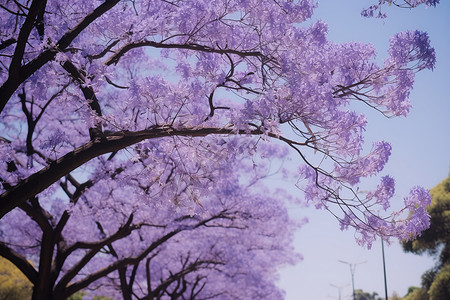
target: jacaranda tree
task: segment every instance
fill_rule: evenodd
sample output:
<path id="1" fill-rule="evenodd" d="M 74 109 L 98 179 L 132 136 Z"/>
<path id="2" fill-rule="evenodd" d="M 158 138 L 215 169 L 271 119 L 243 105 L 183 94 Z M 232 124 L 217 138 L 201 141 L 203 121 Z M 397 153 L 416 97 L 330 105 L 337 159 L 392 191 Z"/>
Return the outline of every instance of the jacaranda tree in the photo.
<path id="1" fill-rule="evenodd" d="M 153 185 L 161 186 L 159 182 L 137 181 L 124 172 L 115 174 L 114 186 L 111 185 L 111 174 L 97 176 L 94 184 L 81 193 L 78 187 L 74 193 L 68 192 L 73 204 L 71 211 L 66 210 L 63 200 L 53 198 L 48 210 L 39 206 L 43 201 L 33 200 L 5 216 L 2 228 L 5 238 L 0 251 L 13 261 L 20 260 L 24 271 L 35 285 L 35 299 L 63 299 L 79 291 L 121 299 L 210 299 L 214 298 L 233 299 L 282 299 L 282 294 L 276 286 L 276 266 L 298 261 L 290 243 L 295 225 L 289 218 L 286 210 L 280 201 L 269 196 L 270 192 L 258 189 L 261 194 L 249 193 L 253 188 L 239 188 L 238 178 L 231 179 L 237 170 L 229 167 L 237 164 L 231 161 L 216 164 L 214 172 L 225 179 L 216 181 L 212 190 L 201 197 L 201 203 L 196 209 L 191 211 L 176 200 L 184 191 L 177 191 L 177 182 L 170 183 L 172 190 L 154 189 Z M 25 256 L 31 260 L 39 262 L 39 269 L 35 270 L 32 264 L 25 260 Z M 77 184 L 72 177 L 67 184 Z"/>
<path id="2" fill-rule="evenodd" d="M 430 224 L 426 206 L 431 202 L 428 191 L 415 186 L 404 200 L 404 209 L 389 211 L 389 202 L 394 193 L 394 179 L 385 175 L 371 192 L 358 192 L 358 185 L 363 179 L 379 174 L 390 156 L 391 146 L 385 141 L 375 143 L 369 152 L 363 151 L 363 133 L 367 121 L 364 115 L 354 112 L 354 103 L 360 103 L 389 117 L 406 116 L 411 106 L 408 97 L 417 71 L 434 68 L 435 56 L 426 33 L 418 31 L 401 32 L 391 38 L 388 58 L 383 64 L 376 63 L 374 46 L 358 43 L 337 44 L 327 40 L 327 25 L 322 22 L 302 24 L 311 17 L 316 4 L 311 0 L 218 0 L 214 1 L 184 0 L 107 0 L 103 1 L 7 0 L 0 3 L 0 177 L 1 255 L 16 265 L 34 286 L 33 299 L 63 299 L 79 291 L 129 299 L 211 299 L 280 299 L 281 293 L 275 285 L 276 267 L 297 261 L 290 244 L 293 230 L 300 224 L 290 221 L 284 204 L 291 196 L 280 190 L 264 188 L 264 179 L 276 171 L 297 183 L 301 200 L 330 211 L 339 220 L 342 230 L 351 227 L 357 230 L 357 242 L 370 247 L 375 237 L 408 239 L 416 236 Z M 404 2 L 412 7 L 422 3 L 435 6 L 438 1 L 393 1 L 399 7 Z M 279 161 L 289 160 L 290 167 L 285 171 Z M 392 1 L 380 1 L 372 12 Z"/>

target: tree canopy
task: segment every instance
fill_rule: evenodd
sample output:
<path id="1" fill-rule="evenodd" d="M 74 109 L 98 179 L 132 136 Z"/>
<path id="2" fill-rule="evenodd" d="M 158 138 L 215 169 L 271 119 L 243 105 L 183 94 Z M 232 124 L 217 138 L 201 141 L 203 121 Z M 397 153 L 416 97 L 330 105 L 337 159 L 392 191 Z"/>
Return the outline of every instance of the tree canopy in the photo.
<path id="1" fill-rule="evenodd" d="M 427 34 L 418 30 L 398 33 L 390 39 L 389 56 L 383 63 L 377 63 L 374 46 L 357 42 L 338 44 L 327 39 L 327 25 L 322 21 L 308 22 L 316 5 L 314 1 L 196 0 L 107 0 L 102 1 L 16 0 L 2 3 L 0 9 L 0 254 L 18 267 L 33 285 L 33 299 L 63 299 L 82 291 L 106 296 L 119 294 L 122 299 L 156 298 L 191 299 L 280 299 L 282 294 L 275 284 L 277 267 L 296 262 L 298 258 L 291 246 L 292 233 L 302 222 L 290 219 L 285 203 L 311 204 L 331 212 L 338 220 L 342 229 L 354 228 L 358 244 L 370 246 L 376 237 L 409 239 L 416 236 L 430 225 L 426 208 L 432 199 L 423 187 L 413 187 L 399 211 L 390 211 L 390 201 L 395 191 L 394 179 L 388 175 L 379 178 L 379 184 L 370 191 L 360 192 L 357 185 L 366 178 L 379 175 L 390 157 L 391 145 L 384 141 L 375 142 L 370 151 L 365 151 L 363 134 L 367 123 L 365 115 L 353 110 L 353 103 L 359 103 L 388 117 L 407 116 L 411 106 L 409 96 L 416 72 L 435 67 L 435 55 Z M 299 196 L 266 185 L 265 179 L 275 173 L 299 188 Z M 423 3 L 434 5 L 439 1 L 415 1 L 413 6 Z"/>
<path id="2" fill-rule="evenodd" d="M 356 289 L 355 292 L 354 299 L 357 300 L 379 300 L 378 293 L 374 292 L 372 293 L 364 292 L 364 291 L 360 289 Z"/>
<path id="3" fill-rule="evenodd" d="M 420 254 L 427 251 L 429 254 L 438 256 L 440 264 L 445 264 L 449 262 L 450 258 L 450 176 L 436 186 L 430 191 L 432 198 L 432 202 L 428 209 L 430 216 L 430 227 L 424 231 L 418 238 L 408 241 L 403 244 L 404 250 L 410 252 Z"/>
<path id="4" fill-rule="evenodd" d="M 0 257 L 0 300 L 17 300 L 30 299 L 32 292 L 32 285 L 19 269 L 18 269 L 10 262 L 2 257 Z"/>
<path id="5" fill-rule="evenodd" d="M 431 189 L 432 202 L 428 209 L 431 217 L 430 222 L 430 227 L 424 231 L 421 235 L 414 240 L 407 241 L 402 243 L 404 251 L 420 254 L 425 252 L 438 258 L 436 266 L 422 275 L 422 284 L 423 288 L 414 293 L 410 298 L 419 297 L 415 295 L 420 295 L 421 299 L 445 299 L 450 297 L 450 177 L 447 178 Z"/>

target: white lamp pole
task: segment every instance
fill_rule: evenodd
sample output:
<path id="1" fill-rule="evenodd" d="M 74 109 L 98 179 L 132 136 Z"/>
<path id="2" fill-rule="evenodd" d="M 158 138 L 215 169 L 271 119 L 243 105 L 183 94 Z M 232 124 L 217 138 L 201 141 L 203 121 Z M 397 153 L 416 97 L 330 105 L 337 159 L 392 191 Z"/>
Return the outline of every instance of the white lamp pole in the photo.
<path id="1" fill-rule="evenodd" d="M 345 261 L 339 260 L 339 262 L 346 264 L 348 264 L 350 268 L 351 275 L 352 281 L 353 299 L 354 300 L 356 300 L 354 284 L 354 276 L 355 270 L 357 265 L 360 264 L 367 262 L 367 261 L 360 262 L 356 263 L 350 263 Z"/>

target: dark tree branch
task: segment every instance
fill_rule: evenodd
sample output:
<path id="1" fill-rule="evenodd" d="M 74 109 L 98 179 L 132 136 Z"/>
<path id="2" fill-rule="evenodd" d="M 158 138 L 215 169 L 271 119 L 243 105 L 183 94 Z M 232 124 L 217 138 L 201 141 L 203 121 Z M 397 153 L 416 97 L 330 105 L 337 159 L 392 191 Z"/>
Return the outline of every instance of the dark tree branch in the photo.
<path id="1" fill-rule="evenodd" d="M 129 87 L 127 86 L 122 86 L 117 84 L 113 82 L 106 76 L 105 75 L 105 79 L 107 82 L 108 83 L 113 86 L 120 89 L 129 89 Z"/>
<path id="2" fill-rule="evenodd" d="M 57 97 L 63 93 L 63 92 L 71 83 L 69 82 L 62 86 L 60 90 L 51 96 L 49 100 L 45 103 L 37 117 L 36 117 L 34 121 L 35 123 L 39 122 L 45 111 L 52 101 Z"/>
<path id="3" fill-rule="evenodd" d="M 196 299 L 196 298 L 204 288 L 206 285 L 206 281 L 204 281 L 200 286 L 202 279 L 207 279 L 207 277 L 205 276 L 198 276 L 197 275 L 196 280 L 191 289 L 190 298 L 191 299 Z M 197 285 L 199 287 L 196 292 Z M 218 296 L 217 294 L 216 296 Z"/>
<path id="4" fill-rule="evenodd" d="M 197 260 L 191 263 L 178 272 L 173 274 L 165 280 L 157 287 L 153 290 L 152 295 L 153 296 L 159 295 L 165 292 L 167 292 L 167 288 L 174 282 L 185 277 L 188 274 L 196 271 L 200 269 L 209 267 L 211 265 L 224 265 L 224 263 L 219 261 L 211 260 Z M 150 298 L 151 300 L 151 295 Z"/>
<path id="5" fill-rule="evenodd" d="M 70 214 L 66 209 L 63 213 L 59 221 L 55 227 L 54 232 L 55 240 L 57 244 L 58 250 L 57 255 L 55 259 L 54 269 L 57 273 L 61 270 L 67 256 L 62 256 L 58 254 L 63 253 L 66 249 L 67 245 L 62 235 L 62 232 L 70 217 Z M 70 201 L 71 203 L 76 204 L 79 199 L 86 189 L 90 188 L 94 183 L 90 179 L 84 183 L 79 185 L 76 190 L 72 195 Z"/>
<path id="6" fill-rule="evenodd" d="M 12 67 L 16 64 L 19 64 L 13 68 L 17 68 L 17 70 L 13 71 L 14 76 L 9 76 L 8 78 L 0 88 L 0 112 L 3 111 L 6 104 L 17 89 L 23 82 L 48 62 L 54 59 L 57 53 L 66 49 L 70 44 L 85 28 L 99 17 L 116 5 L 121 0 L 106 0 L 105 2 L 96 8 L 93 12 L 89 14 L 72 29 L 65 33 L 61 39 L 57 42 L 56 46 L 49 49 L 43 52 L 30 62 L 23 66 L 20 65 L 23 53 L 19 61 L 14 54 L 15 63 L 10 65 Z M 34 23 L 34 18 L 33 22 L 30 26 L 32 27 Z M 18 41 L 20 40 L 20 35 Z"/>
<path id="7" fill-rule="evenodd" d="M 39 203 L 37 198 L 33 198 L 28 202 L 22 203 L 19 207 L 35 222 L 36 222 L 43 232 L 47 232 L 52 231 L 52 225 L 50 222 L 52 219 L 52 215 L 47 211 L 42 208 Z"/>
<path id="8" fill-rule="evenodd" d="M 43 300 L 46 298 L 45 295 L 49 295 L 52 289 L 57 278 L 57 274 L 54 272 L 52 272 L 53 254 L 55 244 L 53 232 L 52 230 L 48 231 L 43 230 L 42 237 L 40 245 L 41 249 L 40 248 L 39 266 L 38 277 L 34 285 L 33 294 L 33 299 L 38 300 Z"/>
<path id="9" fill-rule="evenodd" d="M 38 152 L 34 150 L 33 143 L 32 144 L 34 132 L 37 124 L 43 115 L 45 111 L 52 101 L 58 96 L 66 89 L 69 84 L 65 84 L 59 91 L 52 95 L 42 108 L 36 118 L 33 117 L 34 100 L 32 100 L 30 105 L 30 109 L 27 108 L 27 102 L 25 89 L 23 88 L 21 93 L 18 95 L 21 103 L 22 110 L 25 115 L 27 122 L 28 129 L 27 133 L 26 142 L 26 153 L 28 157 Z M 49 160 L 46 157 L 45 160 Z"/>
<path id="10" fill-rule="evenodd" d="M 35 25 L 39 35 L 42 40 L 44 36 L 44 17 L 45 9 L 47 2 L 47 0 L 44 0 L 43 3 L 40 8 L 36 17 L 36 20 Z"/>
<path id="11" fill-rule="evenodd" d="M 141 261 L 152 251 L 175 235 L 182 231 L 181 229 L 177 229 L 160 238 L 154 242 L 138 256 L 125 258 L 117 261 L 102 269 L 87 276 L 83 279 L 79 281 L 68 286 L 67 285 L 76 273 L 66 278 L 68 274 L 63 277 L 57 285 L 58 289 L 65 290 L 64 296 L 67 297 L 76 292 L 82 289 L 88 287 L 92 283 L 101 278 L 125 266 L 137 264 Z M 82 259 L 81 263 L 86 264 L 86 260 L 90 260 L 93 256 L 92 254 L 96 254 L 101 247 L 97 250 L 96 248 L 92 252 L 96 253 L 89 253 Z M 68 272 L 72 273 L 72 269 Z M 67 288 L 63 288 L 67 286 Z"/>
<path id="12" fill-rule="evenodd" d="M 150 294 L 152 293 L 152 281 L 151 273 L 150 264 L 152 257 L 151 258 L 147 258 L 145 264 L 146 279 L 147 285 L 147 293 Z"/>
<path id="13" fill-rule="evenodd" d="M 28 14 L 22 26 L 18 37 L 16 46 L 12 60 L 10 64 L 9 70 L 9 74 L 10 78 L 18 79 L 21 67 L 21 64 L 25 50 L 28 38 L 33 27 L 34 27 L 36 18 L 41 10 L 44 10 L 46 2 L 46 0 L 33 0 L 30 7 Z"/>
<path id="14" fill-rule="evenodd" d="M 17 40 L 13 38 L 11 38 L 1 42 L 0 45 L 0 50 L 2 50 L 17 42 Z"/>
<path id="15" fill-rule="evenodd" d="M 92 87 L 87 85 L 87 81 L 84 74 L 79 70 L 77 68 L 73 63 L 68 60 L 61 64 L 64 69 L 68 72 L 75 81 L 79 83 L 79 86 L 84 96 L 87 101 L 90 108 L 94 111 L 97 116 L 101 117 L 102 115 L 101 109 L 97 98 Z M 90 137 L 93 139 L 102 135 L 102 128 L 101 124 L 96 124 L 95 127 L 89 128 Z"/>
<path id="16" fill-rule="evenodd" d="M 37 279 L 33 282 L 34 286 L 33 295 L 34 293 L 37 300 L 41 295 L 45 295 L 53 286 L 58 274 L 52 267 L 53 263 L 53 253 L 55 242 L 55 237 L 52 224 L 52 215 L 40 206 L 38 199 L 34 197 L 35 198 L 30 199 L 30 203 L 24 203 L 19 207 L 23 210 L 39 225 L 42 231 L 42 239 L 40 244 L 41 252 L 40 250 L 39 269 Z"/>
<path id="17" fill-rule="evenodd" d="M 99 241 L 93 242 L 77 242 L 67 249 L 62 255 L 67 257 L 76 250 L 81 249 L 86 249 L 98 252 L 102 248 L 124 237 L 128 236 L 131 232 L 140 228 L 140 225 L 132 225 L 133 214 L 131 214 L 126 223 L 119 228 L 115 233 L 108 237 L 106 237 Z"/>
<path id="18" fill-rule="evenodd" d="M 69 283 L 92 258 L 105 246 L 130 234 L 137 227 L 131 225 L 133 218 L 133 214 L 131 214 L 126 223 L 117 230 L 117 232 L 112 235 L 97 242 L 88 243 L 78 242 L 72 246 L 62 253 L 60 259 L 63 261 L 74 251 L 78 249 L 89 249 L 86 255 L 79 261 L 69 270 L 63 275 L 54 289 L 55 295 L 63 295 L 63 294 L 67 297 L 83 288 L 87 287 L 87 285 L 80 288 L 75 288 L 70 291 L 66 288 Z"/>
<path id="19" fill-rule="evenodd" d="M 0 255 L 14 264 L 28 279 L 31 283 L 35 284 L 37 280 L 38 276 L 38 273 L 31 263 L 29 263 L 27 259 L 23 256 L 7 246 L 2 242 L 0 242 Z"/>
<path id="20" fill-rule="evenodd" d="M 118 269 L 120 284 L 123 300 L 132 300 L 132 296 L 131 298 L 132 292 L 132 282 L 130 279 L 130 284 L 127 283 L 127 279 L 126 272 L 127 269 L 126 266 L 125 266 Z"/>
<path id="21" fill-rule="evenodd" d="M 95 281 L 115 271 L 117 271 L 129 265 L 137 265 L 147 257 L 154 250 L 182 231 L 191 230 L 203 226 L 216 219 L 225 218 L 221 212 L 220 214 L 201 221 L 193 226 L 184 226 L 176 229 L 166 234 L 155 241 L 139 254 L 139 255 L 118 260 L 106 267 L 96 272 L 92 273 L 83 279 L 69 286 L 67 286 L 74 277 L 99 251 L 103 247 L 110 244 L 115 241 L 128 235 L 134 230 L 138 229 L 143 225 L 141 224 L 131 225 L 132 215 L 130 217 L 127 223 L 123 226 L 113 235 L 99 242 L 89 243 L 77 243 L 67 250 L 65 254 L 66 256 L 75 250 L 80 248 L 91 249 L 80 261 L 80 262 L 65 274 L 58 283 L 55 292 L 62 293 L 67 297 L 76 292 L 88 286 Z"/>
<path id="22" fill-rule="evenodd" d="M 28 199 L 33 197 L 44 190 L 64 176 L 92 159 L 104 154 L 120 150 L 144 140 L 174 136 L 197 137 L 204 137 L 210 135 L 261 135 L 265 134 L 273 138 L 278 139 L 291 145 L 308 145 L 305 143 L 299 143 L 271 133 L 265 133 L 258 129 L 252 130 L 241 130 L 237 131 L 232 128 L 204 128 L 196 129 L 188 128 L 179 130 L 166 126 L 161 126 L 150 129 L 134 132 L 124 131 L 118 132 L 96 139 L 85 144 L 54 161 L 44 168 L 25 179 L 7 191 L 0 195 L 0 218 L 13 209 Z"/>
<path id="23" fill-rule="evenodd" d="M 24 17 L 28 16 L 26 14 L 22 12 L 23 13 L 19 13 L 19 11 L 16 11 L 18 12 L 9 9 L 3 5 L 0 5 L 0 8 L 3 9 L 9 13 L 16 16 Z"/>
<path id="24" fill-rule="evenodd" d="M 88 58 L 92 60 L 101 58 L 107 54 L 120 40 L 114 40 L 113 42 L 106 47 L 103 51 L 98 54 L 92 55 L 88 55 Z"/>
<path id="25" fill-rule="evenodd" d="M 33 119 L 33 114 L 32 110 L 33 104 L 31 104 L 31 108 L 29 111 L 26 105 L 27 101 L 26 100 L 26 95 L 25 90 L 23 87 L 22 93 L 18 95 L 21 103 L 23 113 L 25 114 L 27 122 L 28 129 L 27 133 L 26 142 L 27 155 L 30 156 L 33 154 L 32 138 L 36 124 Z"/>
<path id="26" fill-rule="evenodd" d="M 117 64 L 120 58 L 129 51 L 136 48 L 143 47 L 163 48 L 168 49 L 184 49 L 188 50 L 204 52 L 222 54 L 232 54 L 237 55 L 241 57 L 265 57 L 260 51 L 243 51 L 231 49 L 217 49 L 206 46 L 193 43 L 185 44 L 167 44 L 159 42 L 149 41 L 143 41 L 141 42 L 137 42 L 125 45 L 115 54 L 108 59 L 105 63 L 106 65 Z"/>
<path id="27" fill-rule="evenodd" d="M 78 200 L 82 195 L 86 189 L 88 189 L 93 186 L 94 182 L 90 180 L 89 180 L 84 183 L 79 185 L 76 190 L 72 195 L 70 201 L 71 203 L 76 204 Z M 59 221 L 55 229 L 55 232 L 59 234 L 61 233 L 70 216 L 68 212 L 66 211 L 65 211 Z"/>

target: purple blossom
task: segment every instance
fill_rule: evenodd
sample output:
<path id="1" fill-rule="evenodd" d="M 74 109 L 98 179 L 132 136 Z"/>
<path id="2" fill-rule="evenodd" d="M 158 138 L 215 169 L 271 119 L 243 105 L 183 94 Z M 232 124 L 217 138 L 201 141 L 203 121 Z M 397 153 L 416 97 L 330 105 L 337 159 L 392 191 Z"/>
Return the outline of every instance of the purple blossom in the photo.
<path id="1" fill-rule="evenodd" d="M 430 197 L 425 190 L 416 187 L 405 200 L 405 208 L 392 212 L 388 210 L 394 191 L 394 179 L 384 175 L 376 188 L 368 192 L 359 190 L 359 184 L 369 177 L 380 175 L 392 151 L 388 142 L 377 142 L 365 155 L 364 133 L 368 121 L 364 114 L 354 111 L 354 103 L 364 103 L 388 116 L 407 115 L 410 108 L 409 96 L 416 72 L 434 67 L 435 55 L 426 34 L 418 31 L 399 33 L 391 39 L 389 57 L 383 65 L 377 64 L 375 46 L 361 43 L 334 43 L 327 38 L 328 27 L 324 22 L 301 23 L 312 16 L 316 4 L 311 0 L 176 1 L 176 5 L 167 1 L 98 1 L 75 0 L 69 4 L 61 1 L 32 1 L 33 5 L 44 5 L 44 33 L 38 21 L 24 36 L 23 23 L 31 10 L 20 10 L 16 1 L 8 1 L 0 12 L 0 65 L 1 112 L 0 173 L 2 192 L 0 196 L 2 243 L 26 267 L 25 273 L 56 279 L 48 286 L 41 286 L 41 281 L 35 280 L 35 288 L 62 299 L 82 286 L 118 298 L 118 292 L 132 291 L 139 298 L 174 298 L 198 293 L 200 298 L 213 298 L 223 294 L 236 299 L 281 299 L 282 293 L 275 284 L 277 268 L 299 261 L 292 246 L 293 231 L 301 224 L 290 218 L 285 203 L 294 198 L 288 189 L 273 187 L 273 178 L 280 175 L 303 191 L 294 199 L 296 205 L 311 205 L 329 211 L 338 219 L 341 229 L 354 229 L 358 244 L 370 246 L 379 235 L 385 239 L 414 237 L 429 225 L 426 207 Z M 375 16 L 388 1 L 376 1 L 366 14 Z M 439 1 L 414 1 L 411 5 L 423 4 L 436 5 Z M 149 279 L 152 287 L 151 293 L 145 286 Z M 69 69 L 63 62 L 73 62 Z"/>
<path id="2" fill-rule="evenodd" d="M 65 133 L 58 128 L 57 130 L 50 135 L 49 136 L 47 140 L 41 144 L 41 148 L 44 149 L 54 149 L 61 146 L 68 141 L 68 139 Z"/>
<path id="3" fill-rule="evenodd" d="M 435 51 L 430 45 L 429 37 L 427 33 L 416 30 L 417 31 L 409 31 L 398 33 L 391 38 L 390 43 L 389 53 L 392 62 L 402 67 L 414 61 L 418 69 L 433 69 L 435 64 Z"/>
<path id="4" fill-rule="evenodd" d="M 425 208 L 430 205 L 431 205 L 431 196 L 429 190 L 427 190 L 421 187 L 415 187 L 413 188 L 412 188 L 408 196 L 404 198 L 404 200 L 405 206 L 411 210 L 413 210 L 417 207 L 420 207 Z"/>
<path id="5" fill-rule="evenodd" d="M 376 199 L 376 203 L 381 205 L 385 211 L 386 210 L 390 207 L 390 200 L 393 196 L 395 192 L 395 181 L 392 177 L 388 176 L 383 176 L 380 183 L 377 187 L 376 190 L 367 194 L 367 199 L 371 200 L 374 198 Z"/>
<path id="6" fill-rule="evenodd" d="M 349 162 L 339 163 L 341 164 L 335 164 L 335 169 L 334 171 L 341 180 L 348 182 L 353 185 L 357 184 L 362 177 L 372 176 L 382 171 L 388 160 L 391 153 L 392 148 L 390 144 L 386 142 L 375 142 L 372 151 L 368 155 L 356 158 Z"/>

